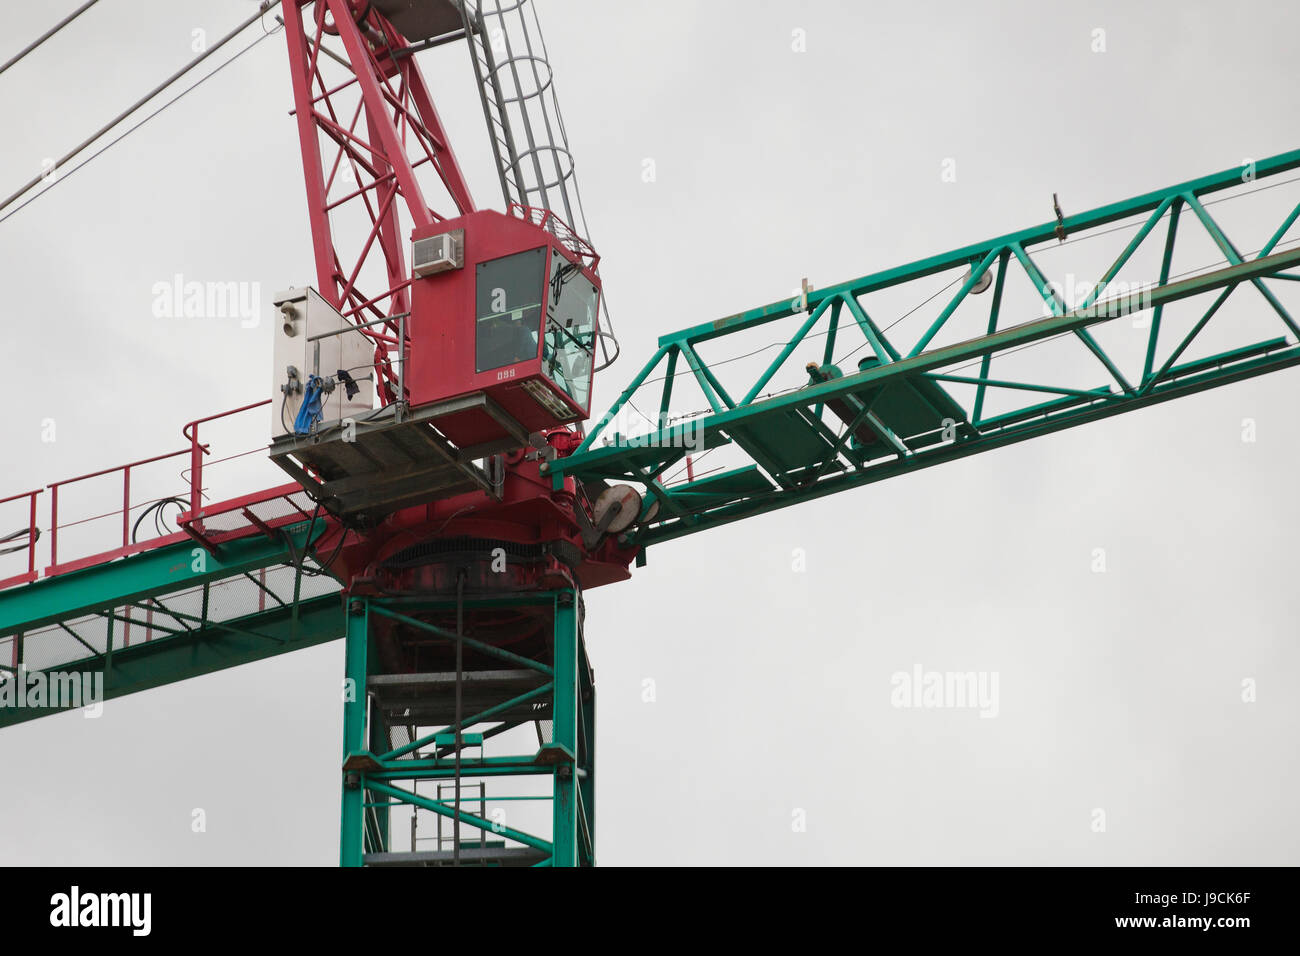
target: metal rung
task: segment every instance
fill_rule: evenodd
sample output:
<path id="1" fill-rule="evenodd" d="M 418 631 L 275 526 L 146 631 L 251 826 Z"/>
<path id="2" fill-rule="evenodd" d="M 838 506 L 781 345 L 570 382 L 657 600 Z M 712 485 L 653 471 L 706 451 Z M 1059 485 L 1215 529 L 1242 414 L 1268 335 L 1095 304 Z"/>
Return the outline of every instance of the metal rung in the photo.
<path id="1" fill-rule="evenodd" d="M 462 845 L 459 852 L 461 865 L 530 866 L 547 858 L 547 853 L 528 847 L 480 847 Z M 448 866 L 453 864 L 455 854 L 453 850 L 383 853 L 366 853 L 362 859 L 366 866 L 398 867 L 403 866 Z"/>

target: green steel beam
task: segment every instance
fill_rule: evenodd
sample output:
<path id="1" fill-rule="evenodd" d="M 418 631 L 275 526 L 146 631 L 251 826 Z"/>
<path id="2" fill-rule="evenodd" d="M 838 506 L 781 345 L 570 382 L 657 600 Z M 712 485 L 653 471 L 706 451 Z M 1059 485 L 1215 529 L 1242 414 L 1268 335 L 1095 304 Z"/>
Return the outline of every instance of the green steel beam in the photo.
<path id="1" fill-rule="evenodd" d="M 542 464 L 557 489 L 565 479 L 627 481 L 643 485 L 660 505 L 657 516 L 620 537 L 622 545 L 641 547 L 848 488 L 1297 364 L 1298 325 L 1266 283 L 1300 264 L 1300 248 L 1276 248 L 1300 215 L 1289 203 L 1279 213 L 1280 223 L 1254 257 L 1244 256 L 1205 209 L 1204 197 L 1234 187 L 1251 188 L 1258 180 L 1300 167 L 1299 149 L 1258 163 L 1250 183 L 1236 168 L 1083 213 L 1063 221 L 1067 238 L 1126 219 L 1135 231 L 1086 296 L 1068 304 L 1030 252 L 1058 241 L 1054 222 L 809 293 L 806 300 L 784 301 L 663 336 L 657 354 L 572 456 Z M 956 293 L 938 302 L 913 344 L 899 351 L 868 316 L 858 296 L 960 267 L 965 270 Z M 716 376 L 694 351 L 700 343 L 798 315 L 775 361 L 740 385 L 741 402 L 730 401 Z M 821 324 L 828 339 L 822 366 L 830 365 L 832 335 L 842 348 L 846 329 L 837 318 L 842 306 L 853 316 L 863 341 L 848 357 L 869 346 L 874 357 L 859 363 L 859 371 L 837 370 L 763 400 L 758 394 Z M 1248 339 L 1218 355 L 1186 361 L 1183 354 L 1237 288 L 1272 312 L 1292 338 Z M 1112 383 L 1082 388 L 1049 365 L 1040 376 L 1018 370 L 1015 380 L 990 374 L 993 358 L 1063 336 L 1075 337 Z M 699 453 L 726 445 L 742 464 L 725 463 L 722 483 L 710 477 L 669 485 L 647 479 L 646 467 L 688 447 Z M 1137 336 L 1146 361 L 1132 382 L 1090 329 L 1151 309 L 1152 329 Z M 595 439 L 640 387 L 663 381 L 659 429 L 633 438 Z M 691 373 L 703 386 L 712 410 L 670 415 L 672 375 L 647 380 L 666 354 L 687 355 Z M 1205 229 L 1227 262 L 1170 281 L 1174 238 L 1181 229 Z M 1163 310 L 1172 303 L 1216 293 L 1217 298 L 1164 360 L 1155 361 Z M 933 345 L 960 305 L 994 278 L 986 333 L 953 344 Z M 1009 326 L 1003 319 L 1003 291 L 1012 268 L 1022 271 L 1041 298 L 1045 317 Z M 1163 244 L 1159 280 L 1102 300 L 1105 290 L 1147 242 Z M 988 416 L 984 407 L 990 388 L 1016 407 Z M 956 401 L 943 384 L 971 386 L 975 401 Z M 1061 396 L 1037 405 L 1027 398 L 1037 391 Z M 848 441 L 860 420 L 870 432 Z M 876 403 L 864 420 L 855 410 Z"/>
<path id="2" fill-rule="evenodd" d="M 372 754 L 365 754 L 366 759 L 376 768 L 365 771 L 367 780 L 432 779 L 444 779 L 452 777 L 456 771 L 450 759 L 404 759 L 384 760 Z M 517 756 L 474 758 L 462 758 L 462 775 L 479 776 L 508 775 L 551 775 L 552 767 L 537 762 L 535 755 Z"/>
<path id="3" fill-rule="evenodd" d="M 104 700 L 115 698 L 328 642 L 344 636 L 344 617 L 339 596 L 332 594 L 304 601 L 300 606 L 296 628 L 289 607 L 279 607 L 223 622 L 223 627 L 211 626 L 112 650 L 110 655 L 98 654 L 35 673 L 102 675 Z M 0 728 L 59 712 L 60 708 L 0 707 Z"/>
<path id="4" fill-rule="evenodd" d="M 291 560 L 291 552 L 282 541 L 259 535 L 222 544 L 219 558 L 190 542 L 179 543 L 84 569 L 38 580 L 27 585 L 0 590 L 0 637 L 179 591 Z M 302 554 L 308 538 L 308 520 L 283 529 L 293 542 L 294 553 Z M 313 538 L 326 530 L 321 522 Z"/>
<path id="5" fill-rule="evenodd" d="M 553 670 L 545 664 L 474 639 L 462 636 L 460 639 L 465 646 L 508 663 L 535 670 L 549 677 Z M 390 610 L 378 603 L 370 608 L 373 612 L 420 630 L 426 631 L 445 640 L 454 641 L 458 639 L 456 634 L 428 623 Z"/>
<path id="6" fill-rule="evenodd" d="M 581 703 L 582 727 L 585 744 L 581 762 L 584 773 L 579 782 L 579 791 L 582 802 L 584 827 L 591 840 L 587 865 L 596 866 L 596 856 L 594 836 L 596 822 L 596 690 L 590 679 L 590 668 L 583 667 L 584 678 L 581 688 Z"/>
<path id="7" fill-rule="evenodd" d="M 1181 200 L 1177 199 L 1172 203 L 1163 254 L 1159 282 L 1162 286 L 1168 282 L 1182 204 Z M 1143 370 L 1143 378 L 1149 381 L 1152 377 L 1153 365 L 1163 314 L 1163 305 L 1157 305 L 1153 311 Z M 1264 248 L 1263 254 L 1268 254 L 1272 248 L 1271 244 Z"/>
<path id="8" fill-rule="evenodd" d="M 557 598 L 553 631 L 554 701 L 552 710 L 553 746 L 575 756 L 578 752 L 579 698 L 579 657 L 581 650 L 578 632 L 576 601 L 573 593 Z M 573 762 L 559 762 L 554 767 L 553 790 L 555 798 L 553 802 L 552 865 L 570 867 L 579 865 L 580 801 L 576 768 Z"/>
<path id="9" fill-rule="evenodd" d="M 784 395 L 710 415 L 703 420 L 704 429 L 721 429 L 762 416 L 838 398 L 878 382 L 933 371 L 971 359 L 1048 339 L 1060 334 L 1122 317 L 1139 310 L 1226 288 L 1300 263 L 1300 247 L 1193 277 L 1144 292 L 1095 303 L 1088 307 L 1016 325 L 975 339 L 932 350 Z M 579 453 L 542 465 L 558 487 L 562 475 L 583 475 L 591 466 L 626 456 L 630 446 L 615 444 Z M 667 449 L 686 440 L 689 426 L 684 424 L 660 430 L 643 443 Z"/>
<path id="10" fill-rule="evenodd" d="M 999 321 L 1006 274 L 1009 257 L 1009 252 L 1004 250 L 999 259 L 998 269 L 994 286 L 994 291 L 990 304 L 989 318 L 986 335 L 992 335 L 997 329 Z M 982 418 L 983 405 L 986 393 L 986 385 L 980 384 L 977 388 L 970 421 L 977 426 Z M 981 358 L 980 379 L 988 379 L 990 366 L 992 354 L 987 352 Z"/>
<path id="11" fill-rule="evenodd" d="M 503 836 L 520 843 L 548 853 L 552 852 L 551 844 L 540 838 L 492 822 L 462 810 L 459 814 L 452 808 L 444 805 L 438 801 L 423 797 L 411 792 L 382 783 L 375 782 L 370 787 L 376 792 L 454 820 Z"/>
<path id="12" fill-rule="evenodd" d="M 393 760 L 432 744 L 440 737 L 490 719 L 496 715 L 538 698 L 552 694 L 556 686 L 550 681 L 515 697 L 492 706 L 476 714 L 471 715 L 463 719 L 459 728 L 454 724 L 422 736 L 401 747 L 382 754 L 377 759 L 384 761 Z"/>
<path id="13" fill-rule="evenodd" d="M 825 299 L 845 294 L 857 296 L 981 261 L 995 248 L 1018 246 L 1022 248 L 1056 241 L 1057 222 L 1053 221 L 1034 227 L 825 288 L 808 293 L 807 303 L 809 310 Z M 1239 166 L 1065 218 L 1063 223 L 1067 236 L 1155 210 L 1170 197 L 1188 193 L 1197 197 L 1243 185 L 1243 167 Z M 794 300 L 779 301 L 661 337 L 660 346 L 683 340 L 697 344 L 739 330 L 756 327 L 798 313 Z M 1300 150 L 1293 150 L 1256 163 L 1255 180 L 1300 168 Z"/>
<path id="14" fill-rule="evenodd" d="M 344 764 L 351 754 L 363 751 L 370 742 L 367 727 L 367 680 L 371 638 L 369 623 L 370 601 L 363 598 L 349 601 L 346 616 L 343 741 Z M 365 821 L 364 798 L 361 774 L 344 766 L 343 772 L 340 841 L 340 865 L 344 867 L 360 867 L 363 861 Z"/>
<path id="15" fill-rule="evenodd" d="M 1036 418 L 1022 424 L 999 428 L 997 418 L 986 421 L 982 427 L 990 430 L 979 438 L 940 446 L 902 459 L 825 479 L 808 488 L 773 494 L 769 497 L 740 500 L 692 517 L 690 521 L 676 520 L 657 525 L 627 540 L 647 546 L 785 507 L 1044 435 L 1063 429 L 1300 364 L 1300 347 L 1290 347 L 1258 359 L 1234 364 L 1230 370 L 1204 372 L 1174 381 L 1140 396 L 1053 414 L 1052 406 L 1064 407 L 1080 400 L 1071 398 L 1041 406 Z"/>

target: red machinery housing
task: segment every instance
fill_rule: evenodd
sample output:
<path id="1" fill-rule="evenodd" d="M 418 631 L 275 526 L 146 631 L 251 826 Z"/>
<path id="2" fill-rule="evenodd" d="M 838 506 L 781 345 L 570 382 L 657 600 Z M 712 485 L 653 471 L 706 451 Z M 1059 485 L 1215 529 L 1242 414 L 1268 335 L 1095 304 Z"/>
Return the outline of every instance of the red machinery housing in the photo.
<path id="1" fill-rule="evenodd" d="M 273 439 L 270 456 L 332 514 L 374 521 L 403 508 L 474 491 L 502 501 L 504 472 L 514 468 L 513 458 L 491 464 L 491 457 L 528 448 L 566 455 L 577 443 L 568 427 L 589 417 L 601 290 L 595 251 L 550 211 L 512 205 L 507 215 L 486 209 L 416 227 L 412 233 L 413 274 L 409 280 L 410 311 L 385 321 L 397 326 L 403 369 L 395 382 L 406 400 L 354 419 L 354 427 L 328 420 Z M 306 340 L 338 334 L 328 329 Z M 345 333 L 359 340 L 362 330 L 351 329 Z M 330 376 L 324 366 L 313 374 Z"/>
<path id="2" fill-rule="evenodd" d="M 412 233 L 415 271 L 409 327 L 410 351 L 405 387 L 411 408 L 482 392 L 530 434 L 588 418 L 601 286 L 595 271 L 599 256 L 549 211 L 511 205 L 509 216 L 488 209 L 418 228 Z M 480 405 L 437 418 L 437 428 L 460 447 L 476 446 L 507 435 L 501 424 Z"/>

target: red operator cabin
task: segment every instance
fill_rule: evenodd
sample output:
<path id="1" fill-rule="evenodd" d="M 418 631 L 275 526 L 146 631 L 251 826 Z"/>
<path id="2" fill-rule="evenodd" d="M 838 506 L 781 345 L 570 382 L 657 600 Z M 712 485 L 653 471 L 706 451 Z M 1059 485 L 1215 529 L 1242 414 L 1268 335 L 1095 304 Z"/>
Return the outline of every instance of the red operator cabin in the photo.
<path id="1" fill-rule="evenodd" d="M 595 270 L 600 257 L 550 211 L 512 205 L 508 214 L 485 210 L 419 227 L 412 233 L 414 266 L 408 371 L 405 383 L 411 407 L 482 392 L 531 433 L 588 418 L 601 287 Z M 503 436 L 503 427 L 480 406 L 438 417 L 438 429 L 462 448 Z"/>

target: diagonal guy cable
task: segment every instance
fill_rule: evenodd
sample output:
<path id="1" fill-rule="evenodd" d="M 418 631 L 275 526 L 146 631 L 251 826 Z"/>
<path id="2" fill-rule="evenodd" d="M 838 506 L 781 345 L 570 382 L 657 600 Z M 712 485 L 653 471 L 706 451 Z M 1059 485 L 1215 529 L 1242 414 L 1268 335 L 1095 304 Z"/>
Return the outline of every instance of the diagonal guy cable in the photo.
<path id="1" fill-rule="evenodd" d="M 55 164 L 54 169 L 61 167 L 173 83 L 222 47 L 250 25 L 260 20 L 266 11 L 278 5 L 281 0 L 263 0 L 255 14 L 251 16 L 186 65 L 165 80 L 58 160 Z M 44 180 L 47 174 L 39 174 L 0 203 L 0 211 L 6 208 Z"/>
<path id="2" fill-rule="evenodd" d="M 83 13 L 98 2 L 98 0 L 89 0 L 24 48 L 10 59 L 0 66 L 0 74 L 3 73 L 61 30 Z"/>

